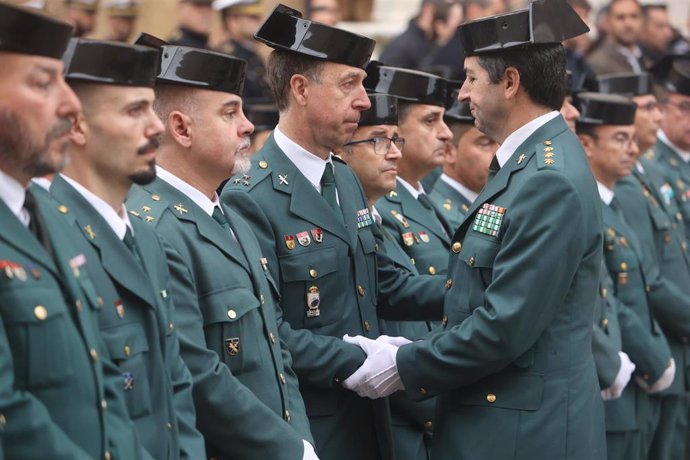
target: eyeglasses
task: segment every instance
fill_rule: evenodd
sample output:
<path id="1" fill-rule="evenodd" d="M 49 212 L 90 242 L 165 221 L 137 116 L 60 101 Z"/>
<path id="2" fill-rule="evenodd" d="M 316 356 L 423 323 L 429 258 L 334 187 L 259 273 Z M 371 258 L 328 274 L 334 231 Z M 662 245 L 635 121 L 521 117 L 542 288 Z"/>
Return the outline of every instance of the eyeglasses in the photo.
<path id="1" fill-rule="evenodd" d="M 637 136 L 632 136 L 632 137 L 622 133 L 618 133 L 610 139 L 617 143 L 622 150 L 626 151 L 630 149 L 633 144 L 637 145 L 638 141 Z"/>
<path id="2" fill-rule="evenodd" d="M 366 143 L 373 143 L 374 153 L 378 155 L 385 155 L 390 151 L 391 144 L 395 144 L 396 147 L 401 153 L 403 149 L 405 144 L 405 139 L 401 137 L 387 138 L 389 137 L 375 137 L 373 138 L 349 142 L 344 146 L 349 146 Z"/>
<path id="3" fill-rule="evenodd" d="M 672 102 L 668 101 L 664 104 L 667 105 L 673 106 L 677 108 L 682 112 L 686 113 L 690 113 L 690 101 L 676 102 Z"/>

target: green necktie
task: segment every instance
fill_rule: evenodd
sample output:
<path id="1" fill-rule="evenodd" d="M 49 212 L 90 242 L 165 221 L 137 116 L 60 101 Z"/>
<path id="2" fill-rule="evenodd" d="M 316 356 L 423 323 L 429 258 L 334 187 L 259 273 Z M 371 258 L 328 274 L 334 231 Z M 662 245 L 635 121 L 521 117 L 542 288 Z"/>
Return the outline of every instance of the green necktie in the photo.
<path id="1" fill-rule="evenodd" d="M 140 256 L 136 242 L 133 237 L 132 233 L 129 227 L 126 227 L 126 231 L 123 240 L 124 243 L 132 254 L 141 268 L 144 269 L 143 261 Z"/>
<path id="2" fill-rule="evenodd" d="M 498 161 L 496 156 L 494 156 L 490 164 L 488 174 L 488 180 L 487 182 L 492 180 L 493 178 L 500 169 L 500 164 Z"/>
<path id="3" fill-rule="evenodd" d="M 417 198 L 418 200 L 426 209 L 431 210 L 433 209 L 433 206 L 429 198 L 426 194 L 422 193 L 420 193 Z"/>
<path id="4" fill-rule="evenodd" d="M 215 206 L 212 215 L 213 219 L 226 230 L 231 231 L 231 228 L 227 219 L 218 206 Z"/>
<path id="5" fill-rule="evenodd" d="M 53 257 L 53 250 L 47 235 L 46 227 L 42 217 L 38 211 L 36 201 L 34 195 L 30 190 L 26 190 L 24 205 L 23 207 L 26 209 L 30 217 L 28 228 L 35 236 L 51 257 Z"/>
<path id="6" fill-rule="evenodd" d="M 322 195 L 326 201 L 333 210 L 341 223 L 344 223 L 342 212 L 337 201 L 337 189 L 333 170 L 333 166 L 331 163 L 327 163 L 321 179 Z"/>

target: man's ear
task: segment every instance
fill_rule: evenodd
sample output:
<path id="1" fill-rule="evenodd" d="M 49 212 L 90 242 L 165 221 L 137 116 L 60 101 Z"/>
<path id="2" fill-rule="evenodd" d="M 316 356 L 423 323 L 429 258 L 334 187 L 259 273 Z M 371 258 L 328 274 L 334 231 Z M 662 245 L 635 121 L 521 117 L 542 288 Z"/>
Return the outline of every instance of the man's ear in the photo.
<path id="1" fill-rule="evenodd" d="M 515 67 L 509 66 L 504 72 L 503 78 L 501 81 L 505 99 L 512 99 L 516 97 L 521 83 L 521 77 L 519 71 Z"/>
<path id="2" fill-rule="evenodd" d="M 192 121 L 190 117 L 179 111 L 175 110 L 170 112 L 166 121 L 166 129 L 170 133 L 170 137 L 177 143 L 186 148 L 191 147 L 193 134 Z"/>
<path id="3" fill-rule="evenodd" d="M 301 106 L 305 106 L 309 95 L 309 86 L 310 80 L 303 75 L 299 74 L 294 74 L 290 80 L 290 87 L 291 93 L 297 104 Z"/>
<path id="4" fill-rule="evenodd" d="M 86 143 L 86 139 L 88 131 L 88 126 L 85 118 L 82 111 L 72 118 L 72 127 L 69 134 L 70 141 L 74 144 L 78 146 L 83 147 Z"/>
<path id="5" fill-rule="evenodd" d="M 594 150 L 594 139 L 591 135 L 587 134 L 578 134 L 577 136 L 584 149 L 587 158 L 590 159 L 592 156 L 591 152 Z"/>

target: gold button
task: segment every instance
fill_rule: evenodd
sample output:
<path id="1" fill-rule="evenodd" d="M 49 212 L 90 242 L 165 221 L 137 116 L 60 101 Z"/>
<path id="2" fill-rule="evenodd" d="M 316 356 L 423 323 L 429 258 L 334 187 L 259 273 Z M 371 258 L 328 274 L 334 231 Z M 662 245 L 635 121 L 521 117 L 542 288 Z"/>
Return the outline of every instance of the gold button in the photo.
<path id="1" fill-rule="evenodd" d="M 173 323 L 169 323 L 169 330 L 171 333 L 174 329 L 174 325 Z"/>
<path id="2" fill-rule="evenodd" d="M 429 266 L 428 271 L 430 275 L 434 275 L 436 274 L 436 270 L 434 266 Z"/>
<path id="3" fill-rule="evenodd" d="M 359 285 L 357 287 L 358 294 L 361 296 L 364 296 L 365 292 L 365 288 L 363 286 Z"/>
<path id="4" fill-rule="evenodd" d="M 172 431 L 173 430 L 173 426 L 169 421 L 166 426 L 168 430 L 168 431 Z"/>
<path id="5" fill-rule="evenodd" d="M 160 199 L 161 199 L 159 195 L 154 194 L 154 195 L 151 196 L 151 199 L 155 201 L 160 201 Z"/>
<path id="6" fill-rule="evenodd" d="M 605 318 L 601 320 L 601 326 L 602 328 L 606 328 L 608 326 L 609 320 L 606 318 Z"/>
<path id="7" fill-rule="evenodd" d="M 269 337 L 272 344 L 275 344 L 276 343 L 276 339 L 274 334 L 271 332 L 270 334 L 269 332 Z"/>
<path id="8" fill-rule="evenodd" d="M 427 395 L 428 393 L 428 391 L 424 388 L 420 388 L 420 390 L 419 390 L 421 395 Z"/>
<path id="9" fill-rule="evenodd" d="M 289 422 L 290 422 L 290 414 L 288 410 L 285 410 L 284 415 L 284 419 Z"/>
<path id="10" fill-rule="evenodd" d="M 366 319 L 363 324 L 364 328 L 364 330 L 368 332 L 370 329 L 370 325 L 368 321 Z"/>
<path id="11" fill-rule="evenodd" d="M 317 270 L 313 269 L 309 269 L 309 274 L 311 278 L 315 278 L 319 275 L 318 274 Z"/>
<path id="12" fill-rule="evenodd" d="M 448 323 L 448 319 L 447 315 L 444 314 L 442 319 L 442 323 L 443 327 L 446 327 Z"/>
<path id="13" fill-rule="evenodd" d="M 685 241 L 684 240 L 681 244 L 681 245 L 683 249 L 683 250 L 687 250 L 687 242 Z"/>
<path id="14" fill-rule="evenodd" d="M 425 421 L 424 424 L 424 428 L 429 429 L 431 429 L 433 426 L 433 422 L 431 421 Z"/>
<path id="15" fill-rule="evenodd" d="M 228 310 L 227 314 L 230 319 L 235 319 L 237 316 L 237 314 L 235 310 L 233 309 L 229 309 L 231 310 Z"/>
<path id="16" fill-rule="evenodd" d="M 36 305 L 34 309 L 34 316 L 39 320 L 45 320 L 47 317 L 47 312 L 46 308 L 42 305 Z"/>
<path id="17" fill-rule="evenodd" d="M 266 169 L 268 167 L 268 163 L 264 160 L 260 160 L 258 164 L 261 169 Z"/>
<path id="18" fill-rule="evenodd" d="M 100 296 L 97 297 L 97 302 L 98 306 L 102 306 L 104 305 L 104 301 L 102 297 Z"/>
<path id="19" fill-rule="evenodd" d="M 103 411 L 107 410 L 107 401 L 105 400 L 101 400 L 100 405 L 100 406 Z"/>
<path id="20" fill-rule="evenodd" d="M 682 219 L 682 214 L 681 212 L 677 212 L 675 216 L 678 221 L 681 221 Z"/>
<path id="21" fill-rule="evenodd" d="M 645 291 L 648 293 L 652 292 L 651 291 L 651 286 L 647 285 L 646 287 L 645 285 Z"/>
<path id="22" fill-rule="evenodd" d="M 496 400 L 496 395 L 492 393 L 488 393 L 490 394 L 487 394 L 486 399 L 489 403 L 494 403 Z"/>
<path id="23" fill-rule="evenodd" d="M 628 267 L 628 266 L 626 262 L 621 262 L 620 267 L 621 270 L 623 271 L 627 271 Z"/>
<path id="24" fill-rule="evenodd" d="M 446 289 L 450 289 L 451 288 L 453 284 L 453 280 L 451 279 L 447 279 L 446 284 L 445 282 L 445 287 Z"/>
<path id="25" fill-rule="evenodd" d="M 283 373 L 280 373 L 279 376 L 279 378 L 282 384 L 285 385 L 286 383 L 286 379 Z"/>
<path id="26" fill-rule="evenodd" d="M 6 416 L 5 418 L 4 414 L 0 413 L 0 427 L 4 427 L 6 423 Z"/>
<path id="27" fill-rule="evenodd" d="M 95 361 L 99 360 L 98 359 L 98 352 L 93 348 L 91 348 L 89 353 L 90 353 L 91 358 Z"/>
<path id="28" fill-rule="evenodd" d="M 125 345 L 124 350 L 125 357 L 126 356 L 130 356 L 131 352 L 131 349 L 129 345 Z"/>
<path id="29" fill-rule="evenodd" d="M 475 264 L 475 258 L 474 256 L 470 256 L 469 260 L 468 261 L 468 262 L 470 266 L 474 266 Z"/>
<path id="30" fill-rule="evenodd" d="M 112 457 L 109 451 L 105 451 L 104 459 L 107 460 L 112 460 Z"/>
<path id="31" fill-rule="evenodd" d="M 262 305 L 265 304 L 265 298 L 263 294 L 260 294 L 259 299 L 260 297 L 260 302 Z"/>
<path id="32" fill-rule="evenodd" d="M 78 298 L 75 302 L 75 306 L 78 312 L 80 312 L 81 311 L 83 306 L 81 301 Z"/>
<path id="33" fill-rule="evenodd" d="M 68 212 L 68 208 L 64 205 L 60 205 L 58 208 L 59 212 L 64 213 L 62 214 L 67 214 Z"/>
<path id="34" fill-rule="evenodd" d="M 462 244 L 460 242 L 456 242 L 452 244 L 451 248 L 453 252 L 457 254 L 458 253 L 460 252 L 462 248 Z"/>
<path id="35" fill-rule="evenodd" d="M 601 297 L 607 297 L 607 288 L 601 288 Z"/>

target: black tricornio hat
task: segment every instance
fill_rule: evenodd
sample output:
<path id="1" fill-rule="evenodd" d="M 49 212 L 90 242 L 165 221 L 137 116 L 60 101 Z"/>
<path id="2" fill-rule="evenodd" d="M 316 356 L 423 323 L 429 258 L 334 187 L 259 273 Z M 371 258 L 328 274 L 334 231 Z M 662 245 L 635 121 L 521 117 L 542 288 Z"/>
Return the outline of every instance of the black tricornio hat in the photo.
<path id="1" fill-rule="evenodd" d="M 394 95 L 403 101 L 446 107 L 448 103 L 448 81 L 435 75 L 419 71 L 395 67 L 386 66 L 379 62 L 373 60 L 366 68 L 367 76 L 363 83 L 365 88 L 371 92 Z"/>
<path id="2" fill-rule="evenodd" d="M 36 11 L 13 6 L 0 2 L 0 51 L 12 52 L 22 54 L 41 56 L 58 59 L 62 57 L 72 33 L 72 25 L 56 20 Z"/>
<path id="3" fill-rule="evenodd" d="M 301 13 L 284 5 L 279 4 L 255 34 L 255 39 L 277 50 L 285 50 L 319 59 L 343 64 L 364 69 L 374 49 L 375 41 L 369 38 L 323 24 L 303 19 Z"/>
<path id="4" fill-rule="evenodd" d="M 398 109 L 397 98 L 389 94 L 369 94 L 369 98 L 371 102 L 371 107 L 367 110 L 362 112 L 360 117 L 359 126 L 394 125 L 398 125 Z"/>
<path id="5" fill-rule="evenodd" d="M 474 124 L 475 119 L 472 115 L 470 109 L 470 104 L 467 102 L 458 101 L 456 100 L 450 108 L 445 111 L 444 116 L 444 121 L 447 123 L 455 123 Z"/>
<path id="6" fill-rule="evenodd" d="M 65 77 L 69 82 L 86 82 L 103 84 L 148 87 L 154 87 L 157 68 L 158 54 L 155 50 L 148 47 L 114 42 L 72 38 L 63 57 Z"/>
<path id="7" fill-rule="evenodd" d="M 574 104 L 580 113 L 580 118 L 576 121 L 577 125 L 633 125 L 637 106 L 631 99 L 615 94 L 607 94 L 587 92 L 583 92 L 576 95 L 574 99 Z"/>
<path id="8" fill-rule="evenodd" d="M 655 83 L 663 87 L 667 90 L 673 93 L 679 93 L 685 95 L 690 96 L 690 54 L 682 55 L 667 55 L 654 65 L 649 71 L 654 76 Z"/>
<path id="9" fill-rule="evenodd" d="M 618 94 L 623 96 L 632 97 L 653 93 L 653 83 L 651 75 L 645 72 L 640 74 L 629 72 L 631 73 L 622 73 L 603 75 L 596 79 L 596 92 L 611 94 Z"/>
<path id="10" fill-rule="evenodd" d="M 557 44 L 567 39 L 580 35 L 589 31 L 587 26 L 565 0 L 538 0 L 529 4 L 528 8 L 518 10 L 503 14 L 475 20 L 458 26 L 466 57 L 499 51 L 510 48 L 539 44 Z"/>

